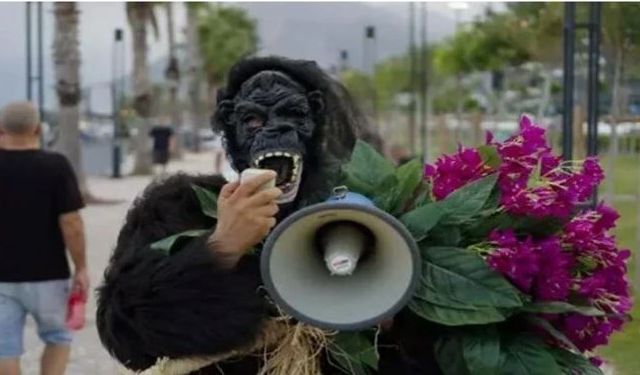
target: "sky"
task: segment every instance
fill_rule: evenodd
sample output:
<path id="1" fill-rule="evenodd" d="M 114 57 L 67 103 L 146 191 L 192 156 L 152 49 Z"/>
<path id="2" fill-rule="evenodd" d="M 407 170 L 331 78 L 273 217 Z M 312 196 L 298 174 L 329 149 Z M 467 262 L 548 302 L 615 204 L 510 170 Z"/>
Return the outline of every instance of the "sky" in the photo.
<path id="1" fill-rule="evenodd" d="M 348 49 L 356 68 L 362 59 L 362 31 L 366 25 L 371 24 L 377 26 L 378 42 L 376 53 L 378 59 L 405 52 L 408 35 L 408 3 L 237 3 L 246 9 L 257 21 L 260 38 L 260 54 L 278 54 L 315 60 L 325 67 L 335 64 L 340 49 Z M 125 33 L 125 62 L 128 70 L 131 64 L 130 31 L 127 24 L 124 3 L 80 2 L 79 6 L 80 14 L 80 28 L 81 74 L 82 86 L 89 88 L 99 110 L 108 110 L 109 83 L 112 73 L 113 32 L 115 28 L 122 28 Z M 0 3 L 0 95 L 0 106 L 9 101 L 26 99 L 26 40 L 25 19 L 26 7 L 24 3 Z M 469 9 L 457 13 L 446 3 L 428 3 L 428 40 L 438 40 L 454 32 L 456 25 L 456 15 L 459 22 L 466 22 L 481 14 L 487 5 L 483 3 L 469 3 Z M 47 108 L 56 107 L 52 59 L 53 23 L 53 3 L 43 3 L 43 39 L 45 102 Z M 149 61 L 160 69 L 160 62 L 166 55 L 168 49 L 165 12 L 161 9 L 157 11 L 159 27 L 159 39 L 149 38 Z M 183 41 L 186 13 L 183 3 L 173 3 L 178 42 Z M 35 55 L 36 43 L 34 26 L 32 47 Z M 36 4 L 31 7 L 35 15 Z M 494 9 L 501 4 L 491 4 Z"/>

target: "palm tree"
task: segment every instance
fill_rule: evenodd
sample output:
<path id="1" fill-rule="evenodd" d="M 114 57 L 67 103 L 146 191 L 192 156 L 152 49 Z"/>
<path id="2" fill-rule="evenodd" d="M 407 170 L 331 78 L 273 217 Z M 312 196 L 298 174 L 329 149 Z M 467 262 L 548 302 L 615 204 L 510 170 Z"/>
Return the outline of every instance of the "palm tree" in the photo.
<path id="1" fill-rule="evenodd" d="M 139 119 L 137 129 L 137 133 L 134 140 L 135 152 L 134 174 L 151 174 L 152 164 L 149 139 L 150 120 L 152 101 L 151 88 L 147 58 L 148 53 L 147 36 L 147 26 L 151 25 L 156 35 L 158 31 L 154 8 L 157 4 L 150 2 L 126 2 L 126 10 L 128 19 L 133 35 L 133 89 L 134 101 L 133 106 Z"/>
<path id="2" fill-rule="evenodd" d="M 165 76 L 169 90 L 169 103 L 171 115 L 171 121 L 173 126 L 179 129 L 181 125 L 181 118 L 180 109 L 178 103 L 178 90 L 180 83 L 180 73 L 178 61 L 176 54 L 176 49 L 173 12 L 173 3 L 169 2 L 165 3 L 166 11 L 168 35 L 169 55 L 168 64 L 165 72 Z M 175 156 L 178 158 L 182 158 L 182 145 L 181 138 L 178 134 L 176 138 Z"/>
<path id="3" fill-rule="evenodd" d="M 203 109 L 203 85 L 201 84 L 203 76 L 202 69 L 202 57 L 200 51 L 200 44 L 198 32 L 198 20 L 200 11 L 204 8 L 204 4 L 199 2 L 190 2 L 186 4 L 187 12 L 186 38 L 188 62 L 188 91 L 192 129 L 193 138 L 192 139 L 193 150 L 198 152 L 200 148 L 199 133 L 201 128 L 206 121 Z"/>
<path id="4" fill-rule="evenodd" d="M 56 2 L 54 5 L 55 25 L 53 47 L 53 51 L 55 70 L 56 90 L 58 98 L 59 108 L 58 125 L 59 135 L 53 149 L 64 154 L 70 162 L 78 179 L 81 192 L 86 201 L 91 197 L 88 190 L 87 182 L 82 163 L 80 142 L 79 119 L 80 114 L 79 105 L 81 98 L 81 90 L 79 70 L 80 64 L 80 57 L 78 37 L 78 11 L 75 2 Z"/>

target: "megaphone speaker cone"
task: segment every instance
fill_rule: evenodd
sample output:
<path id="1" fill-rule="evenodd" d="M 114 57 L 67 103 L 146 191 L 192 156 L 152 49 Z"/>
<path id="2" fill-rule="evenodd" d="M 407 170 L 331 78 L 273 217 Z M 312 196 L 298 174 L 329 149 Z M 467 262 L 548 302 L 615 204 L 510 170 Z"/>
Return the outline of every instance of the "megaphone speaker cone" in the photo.
<path id="1" fill-rule="evenodd" d="M 300 210 L 290 216 L 277 226 L 267 240 L 261 256 L 261 269 L 264 284 L 270 295 L 283 311 L 299 320 L 322 328 L 344 330 L 357 330 L 370 327 L 390 318 L 408 303 L 415 290 L 420 274 L 420 259 L 416 243 L 403 225 L 394 217 L 372 206 L 342 202 L 319 203 Z"/>

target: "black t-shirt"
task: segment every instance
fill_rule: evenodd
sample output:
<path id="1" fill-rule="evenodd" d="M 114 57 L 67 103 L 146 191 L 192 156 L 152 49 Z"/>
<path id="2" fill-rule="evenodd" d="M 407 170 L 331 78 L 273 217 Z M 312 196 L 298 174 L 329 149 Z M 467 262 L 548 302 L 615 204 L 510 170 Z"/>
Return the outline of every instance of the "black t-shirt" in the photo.
<path id="1" fill-rule="evenodd" d="M 169 149 L 169 140 L 173 134 L 173 130 L 169 127 L 165 126 L 157 126 L 152 128 L 149 134 L 153 139 L 153 151 L 165 151 Z"/>
<path id="2" fill-rule="evenodd" d="M 79 210 L 84 206 L 75 175 L 67 159 L 60 154 L 38 150 L 0 150 L 0 282 L 19 282 L 64 279 L 70 276 L 63 238 L 58 220 L 60 214 Z"/>

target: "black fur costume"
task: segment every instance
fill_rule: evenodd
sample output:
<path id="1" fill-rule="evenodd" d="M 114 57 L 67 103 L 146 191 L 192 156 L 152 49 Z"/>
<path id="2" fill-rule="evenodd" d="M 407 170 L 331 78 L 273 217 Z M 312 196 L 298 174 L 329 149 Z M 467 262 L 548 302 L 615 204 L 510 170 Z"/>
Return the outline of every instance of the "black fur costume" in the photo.
<path id="1" fill-rule="evenodd" d="M 150 248 L 150 244 L 171 235 L 195 228 L 212 229 L 216 222 L 202 214 L 192 184 L 217 192 L 226 183 L 222 177 L 177 175 L 151 185 L 135 202 L 121 231 L 98 297 L 97 327 L 103 344 L 115 358 L 129 369 L 144 370 L 163 357 L 176 358 L 224 353 L 252 342 L 270 314 L 268 306 L 259 291 L 260 279 L 257 255 L 246 255 L 232 271 L 217 265 L 215 256 L 206 246 L 206 236 L 183 242 L 181 247 L 168 256 Z M 288 150 L 302 156 L 304 167 L 295 200 L 283 205 L 282 216 L 300 207 L 326 198 L 335 181 L 340 164 L 348 159 L 362 120 L 343 88 L 319 69 L 315 63 L 273 57 L 248 59 L 240 62 L 230 71 L 227 89 L 220 91 L 213 129 L 224 134 L 226 150 L 235 169 L 239 171 L 256 164 L 255 157 L 269 150 Z M 440 374 L 433 356 L 433 341 L 437 336 L 437 328 L 414 316 L 407 310 L 397 316 L 391 329 L 384 330 L 379 339 L 379 374 Z M 222 362 L 196 372 L 200 374 L 254 375 L 261 366 L 261 359 L 248 356 Z M 324 362 L 322 374 L 339 374 L 338 370 Z M 285 162 L 279 172 L 286 174 L 291 166 Z"/>

